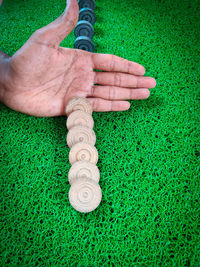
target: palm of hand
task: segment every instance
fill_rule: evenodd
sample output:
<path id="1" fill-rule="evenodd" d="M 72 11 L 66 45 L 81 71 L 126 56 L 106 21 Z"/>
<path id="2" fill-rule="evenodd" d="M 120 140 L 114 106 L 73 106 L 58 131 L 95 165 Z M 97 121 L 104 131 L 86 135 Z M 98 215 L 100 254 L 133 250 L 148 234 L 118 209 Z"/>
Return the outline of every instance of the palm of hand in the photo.
<path id="1" fill-rule="evenodd" d="M 78 16 L 78 6 L 76 0 L 68 0 L 68 6 L 64 13 L 56 20 L 45 27 L 35 32 L 25 44 L 25 45 L 14 54 L 10 61 L 10 67 L 9 78 L 7 81 L 7 87 L 5 103 L 12 108 L 21 112 L 37 116 L 53 116 L 64 115 L 65 106 L 70 99 L 75 96 L 84 97 L 88 97 L 95 111 L 110 111 L 125 110 L 129 108 L 129 102 L 119 100 L 132 99 L 143 99 L 149 96 L 149 88 L 155 87 L 156 83 L 154 79 L 149 77 L 143 77 L 144 69 L 141 65 L 112 55 L 100 54 L 95 54 L 80 50 L 65 48 L 59 46 L 60 42 L 72 31 L 77 22 Z M 106 72 L 94 72 L 94 69 L 102 70 Z"/>
<path id="2" fill-rule="evenodd" d="M 23 51 L 23 53 L 17 53 L 11 61 L 13 76 L 12 82 L 16 86 L 11 86 L 15 89 L 12 93 L 12 97 L 19 107 L 19 110 L 22 106 L 24 112 L 34 115 L 47 116 L 55 116 L 64 114 L 65 105 L 72 97 L 76 96 L 85 97 L 89 95 L 94 82 L 94 74 L 89 54 L 84 51 L 79 51 L 72 49 L 51 47 L 41 44 L 36 43 L 32 44 L 29 43 L 28 51 Z M 38 51 L 36 57 L 34 51 Z M 29 58 L 31 54 L 33 58 Z M 31 62 L 30 65 L 27 60 Z M 26 58 L 26 52 L 28 56 Z"/>

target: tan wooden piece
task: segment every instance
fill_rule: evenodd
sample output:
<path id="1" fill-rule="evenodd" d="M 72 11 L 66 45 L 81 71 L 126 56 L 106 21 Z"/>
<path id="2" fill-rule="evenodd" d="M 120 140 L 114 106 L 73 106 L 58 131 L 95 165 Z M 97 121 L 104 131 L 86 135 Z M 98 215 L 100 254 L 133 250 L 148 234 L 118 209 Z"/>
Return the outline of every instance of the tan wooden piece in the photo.
<path id="1" fill-rule="evenodd" d="M 94 125 L 94 121 L 91 115 L 81 110 L 77 110 L 77 111 L 72 112 L 69 116 L 66 122 L 67 129 L 69 130 L 73 127 L 78 125 L 87 127 L 91 129 L 93 129 Z"/>
<path id="2" fill-rule="evenodd" d="M 84 213 L 90 212 L 94 210 L 98 207 L 100 203 L 102 198 L 102 194 L 101 189 L 98 183 L 97 183 L 93 180 L 86 178 L 77 178 L 73 183 L 69 191 L 69 200 L 72 206 L 78 211 Z"/>
<path id="3" fill-rule="evenodd" d="M 84 143 L 88 143 L 92 145 L 95 145 L 96 141 L 96 136 L 93 130 L 87 127 L 83 126 L 73 126 L 69 131 L 67 135 L 67 143 L 70 148 L 77 143 L 83 142 Z"/>
<path id="4" fill-rule="evenodd" d="M 73 146 L 72 147 L 69 153 L 69 160 L 71 164 L 72 164 L 78 161 L 88 161 L 96 165 L 98 161 L 98 154 L 97 149 L 93 146 L 87 143 L 78 143 Z"/>
<path id="5" fill-rule="evenodd" d="M 93 180 L 98 183 L 100 178 L 100 173 L 98 167 L 92 163 L 87 161 L 77 161 L 79 162 L 75 162 L 70 169 L 68 175 L 68 180 L 71 185 L 77 178 L 88 178 Z"/>
<path id="6" fill-rule="evenodd" d="M 68 116 L 73 112 L 77 110 L 81 110 L 91 115 L 92 113 L 92 106 L 89 101 L 85 98 L 81 98 L 77 97 L 75 98 L 73 98 L 67 103 L 65 111 L 67 116 Z"/>

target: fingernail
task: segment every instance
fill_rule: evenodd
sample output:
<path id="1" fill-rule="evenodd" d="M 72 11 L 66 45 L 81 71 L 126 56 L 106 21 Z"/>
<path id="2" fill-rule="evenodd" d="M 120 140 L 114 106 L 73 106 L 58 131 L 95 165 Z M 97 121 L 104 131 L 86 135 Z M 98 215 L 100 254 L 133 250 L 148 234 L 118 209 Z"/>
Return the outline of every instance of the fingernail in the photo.
<path id="1" fill-rule="evenodd" d="M 129 102 L 125 102 L 124 105 L 124 107 L 127 111 L 130 107 L 130 103 Z"/>
<path id="2" fill-rule="evenodd" d="M 143 74 L 141 75 L 144 75 L 146 71 L 144 67 L 142 67 L 141 71 Z"/>
<path id="3" fill-rule="evenodd" d="M 157 84 L 157 83 L 155 79 L 153 77 L 153 84 L 155 88 Z"/>

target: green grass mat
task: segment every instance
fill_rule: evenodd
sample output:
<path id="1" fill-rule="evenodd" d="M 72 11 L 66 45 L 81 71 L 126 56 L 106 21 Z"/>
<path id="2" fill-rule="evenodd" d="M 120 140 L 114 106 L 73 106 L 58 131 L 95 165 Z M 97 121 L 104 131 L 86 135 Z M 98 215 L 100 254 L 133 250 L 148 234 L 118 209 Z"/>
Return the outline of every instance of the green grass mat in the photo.
<path id="1" fill-rule="evenodd" d="M 95 25 L 95 39 L 97 52 L 112 53 L 144 65 L 147 71 L 146 75 L 156 77 L 157 87 L 151 90 L 150 99 L 141 101 L 131 101 L 131 109 L 125 112 L 113 113 L 94 113 L 97 142 L 96 146 L 99 152 L 99 160 L 98 164 L 101 174 L 100 184 L 103 194 L 101 205 L 93 213 L 81 214 L 72 208 L 68 200 L 69 185 L 67 175 L 70 165 L 68 159 L 69 150 L 65 141 L 66 136 L 65 117 L 49 118 L 37 118 L 15 112 L 1 104 L 0 127 L 1 151 L 0 155 L 1 199 L 1 266 L 199 266 L 200 258 L 199 217 L 200 213 L 199 200 L 199 163 L 200 149 L 198 136 L 200 131 L 199 84 L 200 59 L 199 54 L 200 32 L 199 1 L 119 0 L 112 1 L 98 0 L 96 9 L 97 21 Z M 12 55 L 18 50 L 35 30 L 49 23 L 61 13 L 65 6 L 65 0 L 36 0 L 4 0 L 0 13 L 0 49 Z M 75 39 L 73 33 L 62 42 L 62 46 L 72 47 Z"/>

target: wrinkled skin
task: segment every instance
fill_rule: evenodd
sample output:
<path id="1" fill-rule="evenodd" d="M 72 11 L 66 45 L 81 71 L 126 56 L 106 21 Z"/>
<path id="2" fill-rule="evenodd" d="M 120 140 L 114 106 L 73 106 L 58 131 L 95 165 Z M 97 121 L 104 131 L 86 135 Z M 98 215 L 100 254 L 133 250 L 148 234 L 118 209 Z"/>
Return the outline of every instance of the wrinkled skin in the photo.
<path id="1" fill-rule="evenodd" d="M 93 106 L 94 111 L 120 111 L 129 109 L 130 105 L 127 99 L 144 99 L 149 97 L 149 88 L 153 88 L 157 85 L 155 79 L 150 77 L 144 77 L 145 70 L 144 67 L 138 64 L 110 54 L 104 54 L 92 53 L 76 49 L 70 49 L 59 46 L 62 41 L 74 28 L 78 20 L 78 16 L 79 8 L 76 0 L 68 0 L 66 9 L 60 17 L 48 25 L 36 31 L 29 39 L 12 57 L 8 59 L 5 67 L 6 71 L 4 78 L 4 87 L 2 95 L 2 101 L 11 108 L 20 112 L 36 116 L 57 116 L 65 114 L 65 107 L 67 103 L 74 96 L 87 97 Z M 104 72 L 96 72 L 95 69 L 101 70 Z"/>

